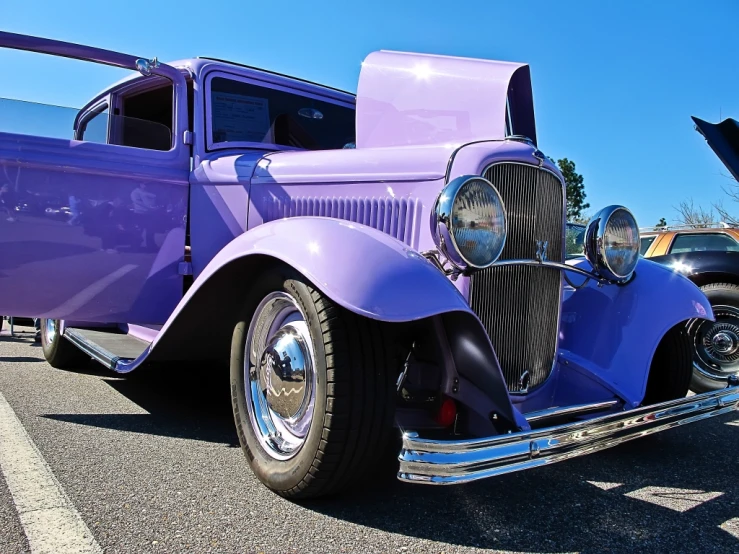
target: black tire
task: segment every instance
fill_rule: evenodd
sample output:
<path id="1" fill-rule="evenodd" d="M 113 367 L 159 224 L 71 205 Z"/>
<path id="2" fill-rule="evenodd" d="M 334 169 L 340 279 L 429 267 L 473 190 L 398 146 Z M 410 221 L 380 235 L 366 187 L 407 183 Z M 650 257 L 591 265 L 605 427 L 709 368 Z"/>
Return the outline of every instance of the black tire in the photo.
<path id="1" fill-rule="evenodd" d="M 683 398 L 688 394 L 693 371 L 692 360 L 693 353 L 690 338 L 686 328 L 683 324 L 679 324 L 668 331 L 659 343 L 651 364 L 643 406 Z"/>
<path id="2" fill-rule="evenodd" d="M 383 327 L 378 322 L 360 317 L 336 305 L 300 276 L 288 268 L 278 268 L 259 279 L 234 330 L 231 351 L 231 393 L 234 418 L 242 448 L 255 475 L 269 488 L 286 498 L 305 499 L 328 495 L 355 484 L 365 482 L 377 466 L 391 435 L 394 413 L 393 367 Z M 278 460 L 268 452 L 252 426 L 246 404 L 244 360 L 248 329 L 257 306 L 268 294 L 281 291 L 292 297 L 305 316 L 315 354 L 316 392 L 315 407 L 303 445 L 291 459 Z"/>
<path id="3" fill-rule="evenodd" d="M 708 299 L 711 305 L 714 309 L 718 306 L 729 306 L 739 311 L 739 286 L 727 283 L 713 283 L 700 287 Z M 726 379 L 712 379 L 706 376 L 694 367 L 693 375 L 690 387 L 693 392 L 700 393 L 722 389 L 727 386 L 728 375 Z M 695 333 L 697 330 L 696 322 L 691 322 L 689 329 Z M 697 353 L 694 353 L 696 366 L 700 364 L 700 358 Z M 693 342 L 695 345 L 695 337 L 693 337 Z"/>
<path id="4" fill-rule="evenodd" d="M 41 345 L 44 356 L 46 360 L 52 367 L 60 369 L 69 369 L 78 368 L 87 364 L 90 358 L 57 332 L 55 336 L 50 336 L 47 323 L 48 319 L 41 319 L 40 323 Z M 60 324 L 60 320 L 50 320 L 56 323 L 56 329 L 59 329 Z"/>

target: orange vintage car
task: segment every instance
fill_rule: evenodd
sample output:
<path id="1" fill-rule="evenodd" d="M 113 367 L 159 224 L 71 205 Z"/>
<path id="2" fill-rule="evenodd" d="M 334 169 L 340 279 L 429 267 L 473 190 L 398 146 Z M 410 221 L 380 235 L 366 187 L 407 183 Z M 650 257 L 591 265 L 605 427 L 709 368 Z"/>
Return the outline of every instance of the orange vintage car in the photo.
<path id="1" fill-rule="evenodd" d="M 692 225 L 671 226 L 660 228 L 650 228 L 640 229 L 640 252 L 643 257 L 651 257 L 697 251 L 739 251 L 739 230 L 728 224 L 722 223 L 715 226 L 703 227 Z"/>

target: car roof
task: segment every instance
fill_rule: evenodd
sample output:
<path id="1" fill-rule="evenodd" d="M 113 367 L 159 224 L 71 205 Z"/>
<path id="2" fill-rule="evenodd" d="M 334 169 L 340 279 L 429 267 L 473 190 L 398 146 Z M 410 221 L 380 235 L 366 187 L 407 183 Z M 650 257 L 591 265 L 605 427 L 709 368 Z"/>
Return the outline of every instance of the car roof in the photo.
<path id="1" fill-rule="evenodd" d="M 720 232 L 736 234 L 739 233 L 739 229 L 732 227 L 718 227 L 720 226 L 704 227 L 676 228 L 669 226 L 663 229 L 655 229 L 651 228 L 648 230 L 640 230 L 640 236 L 645 237 L 643 236 L 657 235 L 666 233 L 685 234 L 714 233 Z"/>

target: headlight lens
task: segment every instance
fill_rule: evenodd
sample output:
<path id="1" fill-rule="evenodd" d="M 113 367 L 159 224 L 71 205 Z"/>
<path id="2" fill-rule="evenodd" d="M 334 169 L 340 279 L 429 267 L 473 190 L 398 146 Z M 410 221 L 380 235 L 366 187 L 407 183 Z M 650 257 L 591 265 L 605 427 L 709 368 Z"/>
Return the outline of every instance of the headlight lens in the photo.
<path id="1" fill-rule="evenodd" d="M 433 219 L 433 233 L 437 246 L 456 267 L 462 270 L 469 268 L 481 269 L 492 265 L 501 254 L 506 238 L 506 217 L 504 205 L 498 192 L 490 182 L 478 176 L 464 176 L 454 180 L 445 187 L 436 202 Z"/>
<path id="2" fill-rule="evenodd" d="M 586 232 L 586 256 L 597 272 L 604 277 L 612 281 L 627 281 L 635 269 L 638 260 L 640 239 L 637 225 L 634 217 L 629 210 L 622 206 L 616 206 L 605 207 L 593 217 L 589 223 Z"/>

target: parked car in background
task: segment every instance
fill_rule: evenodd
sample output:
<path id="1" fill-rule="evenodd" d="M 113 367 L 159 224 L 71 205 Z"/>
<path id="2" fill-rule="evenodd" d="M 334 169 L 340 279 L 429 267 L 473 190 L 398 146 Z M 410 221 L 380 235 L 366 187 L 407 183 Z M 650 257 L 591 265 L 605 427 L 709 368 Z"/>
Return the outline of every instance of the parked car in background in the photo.
<path id="1" fill-rule="evenodd" d="M 714 225 L 699 226 L 691 225 L 644 229 L 641 234 L 641 253 L 652 260 L 666 265 L 687 277 L 702 289 L 711 303 L 716 321 L 695 321 L 689 323 L 689 331 L 694 350 L 694 372 L 691 388 L 697 392 L 716 390 L 724 386 L 730 376 L 739 375 L 739 226 L 731 223 L 719 223 Z M 704 138 L 735 179 L 739 178 L 739 124 L 729 117 L 716 125 L 693 116 L 696 129 Z"/>
<path id="2" fill-rule="evenodd" d="M 730 412 L 739 406 L 739 378 L 721 390 L 686 399 L 692 372 L 691 346 L 685 323 L 712 319 L 711 307 L 701 290 L 666 268 L 639 257 L 639 234 L 635 219 L 624 206 L 607 206 L 595 215 L 584 231 L 585 256 L 566 260 L 565 183 L 555 164 L 538 148 L 529 67 L 523 64 L 385 51 L 371 53 L 361 66 L 357 95 L 224 60 L 200 58 L 165 63 L 106 50 L 1 32 L 0 45 L 118 66 L 135 72 L 91 98 L 74 116 L 74 136 L 61 139 L 20 132 L 0 132 L 0 173 L 12 176 L 14 192 L 55 193 L 80 209 L 80 226 L 29 213 L 0 223 L 0 312 L 42 318 L 42 349 L 50 365 L 71 368 L 86 356 L 123 375 L 152 362 L 200 362 L 203 379 L 219 379 L 218 363 L 230 364 L 230 387 L 235 425 L 249 465 L 263 483 L 286 498 L 308 498 L 336 492 L 366 480 L 396 437 L 400 480 L 417 483 L 458 484 L 565 460 L 683 424 Z"/>
<path id="3" fill-rule="evenodd" d="M 685 226 L 669 226 L 656 231 L 648 229 L 643 230 L 641 237 L 643 256 L 662 264 L 685 276 L 701 288 L 711 303 L 716 322 L 704 320 L 689 322 L 688 329 L 694 352 L 694 371 L 690 389 L 698 393 L 725 387 L 729 376 L 739 375 L 739 229 L 725 224 L 707 227 Z"/>

